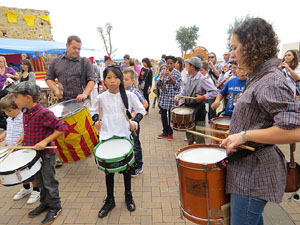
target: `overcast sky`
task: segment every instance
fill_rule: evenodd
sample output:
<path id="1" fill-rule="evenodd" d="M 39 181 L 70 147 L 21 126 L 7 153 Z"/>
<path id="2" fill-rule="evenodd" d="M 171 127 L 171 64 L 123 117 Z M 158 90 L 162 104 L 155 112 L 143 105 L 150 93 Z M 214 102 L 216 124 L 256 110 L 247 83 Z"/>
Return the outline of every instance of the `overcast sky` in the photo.
<path id="1" fill-rule="evenodd" d="M 210 51 L 215 51 L 219 59 L 226 50 L 227 30 L 230 24 L 234 22 L 235 17 L 240 18 L 248 14 L 261 17 L 272 23 L 281 42 L 280 47 L 285 43 L 296 42 L 300 41 L 299 14 L 300 4 L 299 0 L 280 1 L 276 0 L 270 1 L 258 0 L 240 1 L 226 0 L 205 1 L 195 0 L 147 0 L 88 0 L 84 1 L 72 0 L 0 0 L 0 6 L 46 10 L 50 11 L 50 19 L 52 26 L 52 33 L 55 41 L 66 42 L 67 37 L 73 34 L 77 35 L 82 39 L 83 45 L 88 48 L 98 49 L 103 52 L 93 53 L 97 56 L 102 57 L 106 54 L 104 50 L 103 43 L 96 29 L 99 26 L 104 26 L 108 21 L 113 25 L 112 36 L 112 41 L 113 47 L 118 49 L 115 57 L 122 58 L 124 54 L 128 54 L 132 57 L 140 59 L 147 57 L 157 59 L 163 54 L 179 56 L 181 54 L 175 39 L 176 30 L 181 26 L 190 26 L 195 25 L 199 27 L 199 32 L 198 45 L 206 47 Z"/>

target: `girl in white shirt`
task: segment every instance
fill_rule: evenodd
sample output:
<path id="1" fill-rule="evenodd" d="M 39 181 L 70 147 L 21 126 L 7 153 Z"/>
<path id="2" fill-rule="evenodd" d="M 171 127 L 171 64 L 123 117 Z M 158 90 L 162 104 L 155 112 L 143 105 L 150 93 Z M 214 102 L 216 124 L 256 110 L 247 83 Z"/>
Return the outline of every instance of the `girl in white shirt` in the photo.
<path id="1" fill-rule="evenodd" d="M 96 121 L 95 126 L 100 132 L 99 137 L 100 141 L 106 140 L 114 136 L 130 138 L 131 132 L 137 130 L 138 124 L 145 114 L 146 112 L 143 106 L 140 102 L 135 94 L 125 90 L 123 80 L 123 75 L 121 71 L 118 67 L 111 66 L 106 68 L 103 73 L 103 77 L 108 89 L 107 91 L 97 96 L 91 109 L 91 113 L 93 116 L 93 120 Z M 114 173 L 107 173 L 105 177 L 107 190 L 107 197 L 103 206 L 99 212 L 97 217 L 102 218 L 109 214 L 107 213 L 115 207 L 114 194 Z M 134 211 L 136 207 L 132 197 L 131 188 L 131 175 L 129 171 L 123 171 L 125 191 L 125 199 L 126 205 L 129 211 Z M 125 113 L 130 120 L 132 116 L 128 110 L 133 108 L 137 112 L 134 120 L 127 121 Z M 98 121 L 96 112 L 99 112 L 99 104 L 102 110 L 102 121 Z"/>

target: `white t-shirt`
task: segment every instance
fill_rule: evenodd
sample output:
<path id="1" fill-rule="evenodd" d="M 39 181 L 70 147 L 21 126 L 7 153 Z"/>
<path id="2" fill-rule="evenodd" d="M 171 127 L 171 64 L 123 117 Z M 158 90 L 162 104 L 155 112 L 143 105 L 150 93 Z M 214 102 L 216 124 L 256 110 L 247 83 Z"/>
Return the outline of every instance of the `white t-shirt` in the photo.
<path id="1" fill-rule="evenodd" d="M 9 146 L 15 145 L 17 141 L 20 136 L 24 131 L 23 124 L 23 113 L 20 113 L 13 119 L 10 117 L 7 118 L 6 143 Z"/>

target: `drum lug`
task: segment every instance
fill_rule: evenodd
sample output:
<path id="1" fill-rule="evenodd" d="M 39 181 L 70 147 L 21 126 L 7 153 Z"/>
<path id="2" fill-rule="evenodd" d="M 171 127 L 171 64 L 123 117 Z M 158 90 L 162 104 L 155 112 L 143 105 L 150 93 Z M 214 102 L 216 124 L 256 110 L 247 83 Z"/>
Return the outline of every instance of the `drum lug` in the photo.
<path id="1" fill-rule="evenodd" d="M 20 171 L 16 171 L 16 175 L 18 180 L 21 181 L 22 181 L 22 175 L 21 177 Z"/>

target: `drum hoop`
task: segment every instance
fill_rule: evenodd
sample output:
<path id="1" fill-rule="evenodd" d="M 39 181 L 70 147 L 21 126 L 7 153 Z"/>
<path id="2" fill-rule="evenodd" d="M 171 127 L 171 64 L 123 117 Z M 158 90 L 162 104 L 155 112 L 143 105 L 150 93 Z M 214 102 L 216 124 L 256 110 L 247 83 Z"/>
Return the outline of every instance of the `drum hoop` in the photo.
<path id="1" fill-rule="evenodd" d="M 222 128 L 227 129 L 230 127 L 230 123 L 229 125 L 219 124 L 215 122 L 221 119 L 231 119 L 231 117 L 229 116 L 225 116 L 223 117 L 216 117 L 212 119 L 211 120 L 212 127 Z"/>
<path id="2" fill-rule="evenodd" d="M 83 110 L 83 109 L 87 108 L 87 107 L 90 102 L 90 100 L 89 99 L 85 99 L 81 107 L 80 107 L 72 112 L 69 113 L 64 115 L 65 116 L 58 116 L 60 117 L 57 117 L 61 119 L 69 117 Z M 57 107 L 55 106 L 60 105 L 64 103 L 75 102 L 77 101 L 74 99 L 69 99 L 71 100 L 64 101 L 56 104 L 49 107 L 47 108 L 50 110 L 54 113 L 51 109 L 52 108 Z"/>
<path id="3" fill-rule="evenodd" d="M 217 167 L 207 168 L 206 169 L 196 168 L 191 167 L 181 164 L 180 163 L 180 158 L 179 161 L 178 165 L 185 168 L 198 171 L 209 171 L 218 170 L 222 170 L 222 169 L 216 166 Z M 212 164 L 206 164 L 208 165 L 212 165 L 216 163 L 210 163 Z M 200 165 L 205 165 L 203 164 L 197 164 Z"/>
<path id="4" fill-rule="evenodd" d="M 171 112 L 175 114 L 176 115 L 186 116 L 184 115 L 189 116 L 191 116 L 189 115 L 194 114 L 195 109 L 191 107 L 183 106 L 176 106 L 178 107 L 173 107 L 171 110 Z M 174 111 L 176 109 L 180 108 L 178 109 L 183 108 L 192 110 L 191 111 L 191 113 L 189 114 L 179 114 Z"/>
<path id="5" fill-rule="evenodd" d="M 97 163 L 98 169 L 102 171 L 107 171 L 109 173 L 114 173 L 121 172 L 125 170 L 126 170 L 127 166 L 127 164 L 124 165 L 120 167 L 110 169 L 106 169 L 98 164 L 98 161 Z M 134 163 L 135 159 L 134 156 L 128 163 L 129 167 L 130 166 Z"/>
<path id="6" fill-rule="evenodd" d="M 130 142 L 131 146 L 131 147 L 128 153 L 126 154 L 129 155 L 133 152 L 133 143 L 129 138 L 125 137 L 122 137 L 114 136 L 110 138 L 102 141 L 98 143 L 95 147 L 93 151 L 93 153 L 96 159 L 101 161 L 106 160 L 105 162 L 111 163 L 109 162 L 115 162 L 120 161 L 124 159 L 125 155 L 116 157 L 117 158 L 103 159 L 102 159 L 97 156 L 96 155 L 96 151 L 99 146 L 104 143 L 110 140 L 119 139 L 117 140 L 124 139 Z"/>
<path id="7" fill-rule="evenodd" d="M 192 215 L 185 211 L 183 207 L 182 208 L 181 200 L 180 202 L 180 207 L 183 213 L 196 220 L 200 221 L 204 221 L 209 222 L 209 221 L 216 222 L 225 220 L 223 218 L 217 219 L 206 219 L 197 217 Z"/>
<path id="8" fill-rule="evenodd" d="M 31 168 L 39 159 L 40 158 L 40 154 L 36 153 L 36 156 L 31 160 L 33 161 L 31 161 L 26 164 L 25 165 L 13 170 L 7 171 L 3 171 L 1 172 L 0 170 L 0 175 L 7 175 L 15 173 L 15 172 L 23 170 L 27 168 Z"/>

